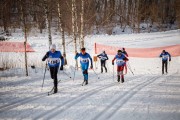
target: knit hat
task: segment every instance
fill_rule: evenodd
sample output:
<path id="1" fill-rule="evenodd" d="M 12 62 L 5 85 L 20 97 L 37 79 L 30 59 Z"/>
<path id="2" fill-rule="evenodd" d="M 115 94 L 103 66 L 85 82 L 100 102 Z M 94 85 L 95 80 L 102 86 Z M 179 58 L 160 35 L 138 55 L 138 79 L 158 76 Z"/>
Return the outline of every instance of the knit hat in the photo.
<path id="1" fill-rule="evenodd" d="M 54 44 L 53 43 L 50 47 L 50 49 L 55 49 L 56 51 L 56 45 Z"/>

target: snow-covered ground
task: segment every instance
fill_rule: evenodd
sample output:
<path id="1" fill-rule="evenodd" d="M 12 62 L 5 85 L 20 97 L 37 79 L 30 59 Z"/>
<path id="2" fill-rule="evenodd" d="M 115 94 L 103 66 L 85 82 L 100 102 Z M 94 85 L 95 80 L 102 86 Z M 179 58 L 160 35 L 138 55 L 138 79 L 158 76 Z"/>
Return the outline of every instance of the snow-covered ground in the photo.
<path id="1" fill-rule="evenodd" d="M 0 71 L 0 119 L 38 119 L 71 120 L 120 120 L 118 119 L 127 120 L 179 120 L 180 118 L 180 57 L 173 57 L 169 65 L 169 73 L 166 75 L 161 75 L 161 58 L 130 58 L 129 64 L 134 74 L 134 76 L 128 68 L 128 73 L 125 77 L 125 83 L 117 83 L 115 72 L 113 73 L 113 67 L 111 63 L 113 56 L 109 56 L 110 59 L 107 63 L 108 73 L 100 74 L 100 64 L 98 61 L 94 67 L 96 74 L 93 70 L 89 70 L 89 82 L 88 86 L 81 86 L 83 79 L 81 72 L 81 70 L 75 71 L 75 78 L 74 75 L 74 64 L 73 43 L 69 43 L 67 46 L 67 57 L 69 65 L 64 67 L 64 71 L 59 71 L 58 75 L 59 81 L 58 93 L 48 96 L 47 92 L 51 90 L 54 82 L 50 79 L 49 72 L 47 70 L 43 90 L 41 86 L 42 86 L 44 71 L 43 67 L 45 63 L 41 62 L 41 59 L 48 49 L 47 35 L 38 35 L 28 38 L 30 44 L 36 52 L 29 55 L 29 65 L 36 65 L 36 71 L 29 67 L 30 77 L 24 77 L 24 71 L 21 64 L 20 59 L 23 54 L 9 53 L 8 60 L 15 63 L 18 68 L 14 68 L 6 71 Z M 122 35 L 108 36 L 109 35 L 87 36 L 86 39 L 86 44 L 87 50 L 93 57 L 94 53 L 93 46 L 95 42 L 108 45 L 120 46 L 132 48 L 140 48 L 157 47 L 180 44 L 180 30 L 175 30 L 166 32 Z M 61 50 L 61 41 L 59 35 L 55 34 L 53 37 L 53 42 L 57 44 Z M 13 41 L 22 41 L 22 35 L 15 33 L 10 39 Z M 1 57 L 7 55 L 5 53 L 1 53 Z M 66 41 L 71 42 L 70 37 Z"/>

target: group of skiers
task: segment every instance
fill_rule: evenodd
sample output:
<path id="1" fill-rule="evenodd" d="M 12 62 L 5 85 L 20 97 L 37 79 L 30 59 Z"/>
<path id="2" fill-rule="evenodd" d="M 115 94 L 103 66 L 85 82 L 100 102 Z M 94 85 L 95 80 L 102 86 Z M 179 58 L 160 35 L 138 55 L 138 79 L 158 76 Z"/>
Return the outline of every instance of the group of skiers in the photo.
<path id="1" fill-rule="evenodd" d="M 54 44 L 52 44 L 50 48 L 50 51 L 47 52 L 43 58 L 42 61 L 45 61 L 47 58 L 48 65 L 50 69 L 50 73 L 51 77 L 54 81 L 54 93 L 57 93 L 58 89 L 58 82 L 57 75 L 59 67 L 60 66 L 60 70 L 63 70 L 64 60 L 63 56 L 62 56 L 61 52 L 56 50 L 56 45 Z M 112 61 L 112 65 L 114 65 L 114 61 L 116 60 L 117 70 L 117 81 L 120 82 L 120 79 L 123 84 L 124 80 L 124 75 L 127 74 L 127 68 L 126 64 L 129 59 L 128 60 L 128 55 L 124 48 L 121 49 L 123 50 L 118 50 L 117 53 Z M 87 53 L 85 48 L 81 48 L 81 53 L 76 53 L 75 58 L 76 61 L 80 56 L 80 62 L 82 71 L 84 78 L 84 82 L 86 86 L 88 83 L 88 71 L 89 65 L 90 63 L 90 68 L 93 69 L 93 64 L 92 57 Z M 163 50 L 159 57 L 162 57 L 162 74 L 164 74 L 164 67 L 166 71 L 167 74 L 167 68 L 168 60 L 171 61 L 171 55 L 167 52 L 164 50 Z M 105 51 L 102 51 L 102 53 L 96 56 L 100 59 L 101 65 L 101 73 L 103 73 L 103 68 L 105 68 L 105 72 L 107 72 L 106 61 L 107 60 L 109 59 Z M 60 65 L 60 60 L 61 60 L 61 64 Z M 125 68 L 125 72 L 124 70 Z"/>

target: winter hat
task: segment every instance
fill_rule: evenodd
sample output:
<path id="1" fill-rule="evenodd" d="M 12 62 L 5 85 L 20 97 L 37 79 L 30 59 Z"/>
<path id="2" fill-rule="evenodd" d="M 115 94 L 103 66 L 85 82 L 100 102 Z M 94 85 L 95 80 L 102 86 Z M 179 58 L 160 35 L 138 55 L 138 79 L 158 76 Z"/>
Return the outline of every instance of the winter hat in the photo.
<path id="1" fill-rule="evenodd" d="M 122 51 L 120 50 L 117 51 L 118 53 L 122 53 Z"/>
<path id="2" fill-rule="evenodd" d="M 55 49 L 56 51 L 56 45 L 54 44 L 53 43 L 50 47 L 50 49 Z"/>
<path id="3" fill-rule="evenodd" d="M 81 48 L 81 51 L 85 51 L 86 49 L 85 48 Z"/>

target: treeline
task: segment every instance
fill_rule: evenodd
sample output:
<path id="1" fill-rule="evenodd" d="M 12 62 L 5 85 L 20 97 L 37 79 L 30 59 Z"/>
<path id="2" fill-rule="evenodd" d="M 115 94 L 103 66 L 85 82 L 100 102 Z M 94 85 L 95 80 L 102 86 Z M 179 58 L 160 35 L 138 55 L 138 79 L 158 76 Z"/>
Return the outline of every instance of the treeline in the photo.
<path id="1" fill-rule="evenodd" d="M 11 28 L 22 28 L 23 23 L 24 21 L 26 25 L 28 30 L 33 27 L 38 28 L 40 33 L 49 26 L 50 28 L 55 27 L 60 30 L 59 12 L 58 9 L 59 7 L 61 14 L 61 20 L 65 33 L 71 35 L 73 34 L 72 25 L 75 25 L 76 34 L 80 34 L 80 31 L 83 30 L 83 34 L 91 34 L 94 30 L 98 34 L 102 29 L 109 34 L 112 34 L 112 30 L 115 26 L 119 25 L 120 28 L 124 29 L 129 26 L 134 32 L 140 32 L 141 27 L 140 26 L 141 23 L 147 23 L 147 28 L 149 32 L 150 32 L 152 26 L 155 25 L 159 28 L 159 32 L 165 30 L 165 28 L 170 27 L 176 22 L 180 23 L 180 0 L 174 0 L 1 0 L 0 15 L 0 26 L 3 27 L 4 31 L 8 32 Z M 72 14 L 75 14 L 74 17 L 75 22 L 72 21 L 73 17 Z M 74 13 L 72 8 L 73 6 L 73 1 L 74 1 Z M 24 16 L 25 21 L 23 19 Z M 82 29 L 82 25 L 83 23 L 83 27 Z"/>

